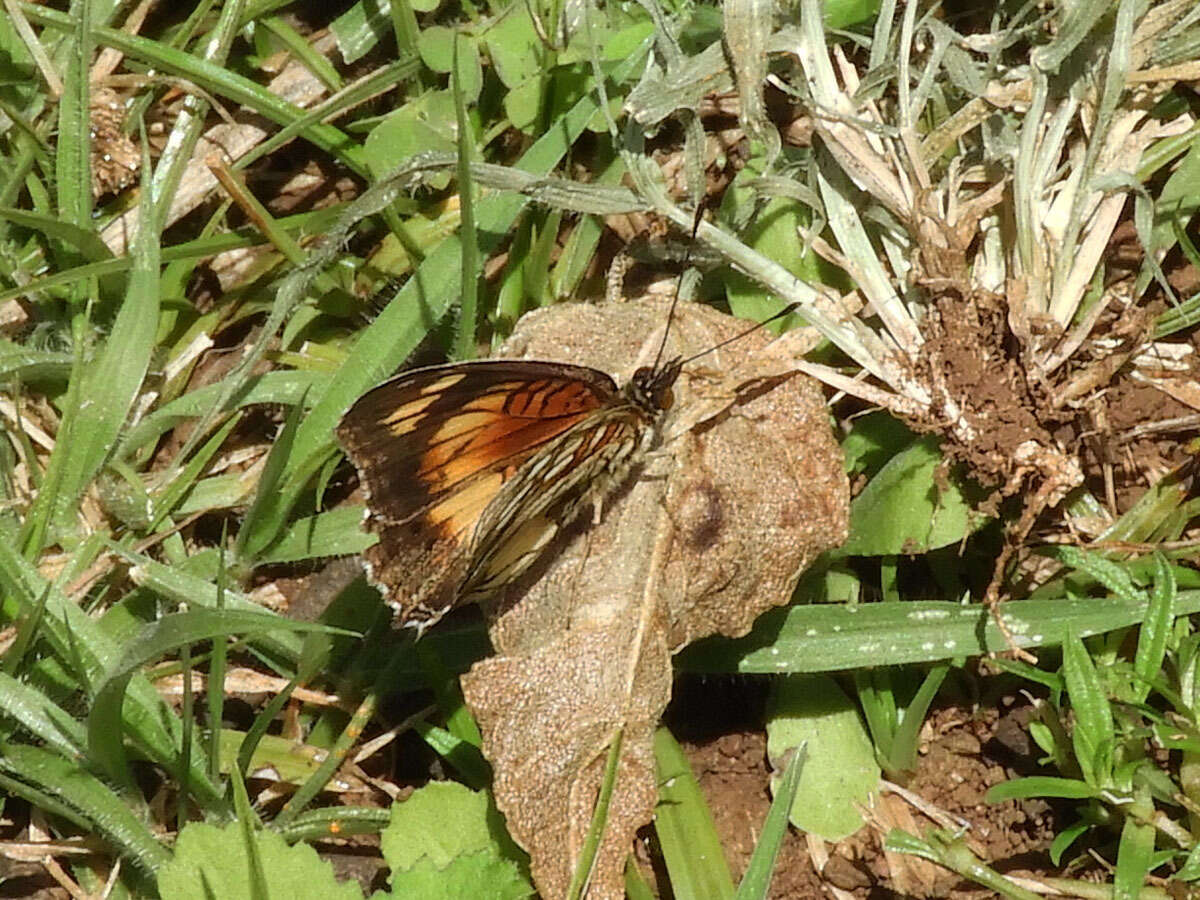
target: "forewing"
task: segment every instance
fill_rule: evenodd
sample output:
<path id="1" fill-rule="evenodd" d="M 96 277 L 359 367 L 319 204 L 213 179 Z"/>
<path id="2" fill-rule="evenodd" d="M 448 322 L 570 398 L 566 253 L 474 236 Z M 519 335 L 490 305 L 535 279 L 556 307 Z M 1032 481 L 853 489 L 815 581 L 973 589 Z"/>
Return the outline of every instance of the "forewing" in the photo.
<path id="1" fill-rule="evenodd" d="M 463 594 L 466 599 L 480 598 L 502 588 L 525 572 L 559 531 L 586 502 L 601 500 L 623 483 L 648 432 L 649 423 L 639 411 L 627 405 L 614 405 L 587 418 L 542 450 L 507 481 L 483 513 L 472 537 L 469 568 L 464 577 Z"/>
<path id="2" fill-rule="evenodd" d="M 403 618 L 436 617 L 452 604 L 470 565 L 470 540 L 479 519 L 503 486 L 528 459 L 614 399 L 617 391 L 611 377 L 594 369 L 553 363 L 511 361 L 483 361 L 415 370 L 384 383 L 359 399 L 340 422 L 337 435 L 357 468 L 368 495 L 368 528 L 379 533 L 381 541 L 364 554 L 374 579 L 387 589 Z"/>

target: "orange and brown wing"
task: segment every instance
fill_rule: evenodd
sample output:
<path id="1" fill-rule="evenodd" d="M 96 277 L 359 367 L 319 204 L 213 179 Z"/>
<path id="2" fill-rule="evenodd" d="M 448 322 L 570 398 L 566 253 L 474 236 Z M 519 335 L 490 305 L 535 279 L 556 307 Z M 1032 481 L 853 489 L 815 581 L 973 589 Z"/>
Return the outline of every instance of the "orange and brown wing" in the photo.
<path id="1" fill-rule="evenodd" d="M 419 369 L 398 376 L 362 396 L 345 415 L 337 432 L 368 493 L 369 528 L 380 534 L 380 541 L 365 554 L 374 579 L 385 587 L 404 618 L 443 611 L 452 604 L 471 563 L 469 547 L 474 527 L 504 484 L 532 456 L 614 399 L 617 390 L 610 376 L 593 369 L 554 363 L 495 360 Z"/>

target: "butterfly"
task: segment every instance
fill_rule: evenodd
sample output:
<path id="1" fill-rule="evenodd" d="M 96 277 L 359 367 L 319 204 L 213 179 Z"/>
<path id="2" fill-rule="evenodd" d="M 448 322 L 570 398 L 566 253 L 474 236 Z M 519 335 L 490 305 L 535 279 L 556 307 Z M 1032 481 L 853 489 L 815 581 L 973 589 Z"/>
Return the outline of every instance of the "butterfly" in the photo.
<path id="1" fill-rule="evenodd" d="M 400 374 L 363 395 L 350 407 L 337 428 L 338 439 L 356 468 L 367 495 L 367 528 L 380 537 L 364 554 L 369 577 L 384 590 L 402 623 L 423 631 L 456 606 L 476 601 L 513 583 L 534 564 L 550 542 L 587 504 L 602 510 L 604 499 L 618 490 L 644 455 L 661 439 L 663 418 L 674 402 L 672 390 L 686 360 L 676 358 L 663 362 L 637 369 L 620 388 L 609 374 L 589 367 L 547 361 L 487 360 L 419 368 Z"/>

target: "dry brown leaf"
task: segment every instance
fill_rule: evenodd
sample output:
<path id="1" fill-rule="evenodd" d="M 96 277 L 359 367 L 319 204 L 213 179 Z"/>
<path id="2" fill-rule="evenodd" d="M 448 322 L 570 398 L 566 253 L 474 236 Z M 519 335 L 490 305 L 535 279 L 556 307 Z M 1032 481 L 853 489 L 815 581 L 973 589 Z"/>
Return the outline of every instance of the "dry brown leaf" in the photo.
<path id="1" fill-rule="evenodd" d="M 528 576 L 487 610 L 496 656 L 478 663 L 463 679 L 464 694 L 483 731 L 485 752 L 495 768 L 495 797 L 515 838 L 531 853 L 534 878 L 543 897 L 564 896 L 589 825 L 609 743 L 623 729 L 622 756 L 605 834 L 591 878 L 589 898 L 623 898 L 622 868 L 636 830 L 652 818 L 657 793 L 651 737 L 671 692 L 670 656 L 692 641 L 710 634 L 742 635 L 762 611 L 788 601 L 799 575 L 819 553 L 845 539 L 849 488 L 817 383 L 801 375 L 781 376 L 782 361 L 757 352 L 768 339 L 762 331 L 688 365 L 678 384 L 664 443 L 627 490 L 611 501 L 597 527 L 575 526 Z M 667 301 L 649 300 L 624 304 L 554 307 L 526 316 L 499 355 L 571 362 L 606 370 L 624 381 L 637 366 L 652 364 L 667 320 Z M 690 303 L 679 308 L 670 329 L 667 356 L 700 352 L 745 329 L 747 323 Z"/>

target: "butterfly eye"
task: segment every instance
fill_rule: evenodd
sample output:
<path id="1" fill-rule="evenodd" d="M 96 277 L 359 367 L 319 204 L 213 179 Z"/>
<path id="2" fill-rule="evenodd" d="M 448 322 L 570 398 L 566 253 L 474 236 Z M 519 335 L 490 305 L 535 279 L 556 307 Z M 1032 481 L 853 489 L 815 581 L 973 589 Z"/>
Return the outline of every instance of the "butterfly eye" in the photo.
<path id="1" fill-rule="evenodd" d="M 669 385 L 662 389 L 657 399 L 657 404 L 660 409 L 664 410 L 668 410 L 673 406 L 674 400 L 673 390 Z"/>

